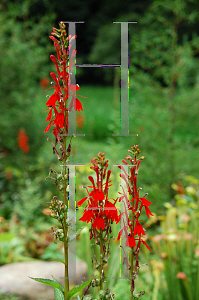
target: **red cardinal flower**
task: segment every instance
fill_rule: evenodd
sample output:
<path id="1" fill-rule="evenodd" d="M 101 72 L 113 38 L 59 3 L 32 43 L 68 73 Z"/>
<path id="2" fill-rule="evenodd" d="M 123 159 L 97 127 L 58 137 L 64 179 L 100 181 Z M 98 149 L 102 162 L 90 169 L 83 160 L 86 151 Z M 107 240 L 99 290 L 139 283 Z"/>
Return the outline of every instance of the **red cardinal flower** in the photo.
<path id="1" fill-rule="evenodd" d="M 128 246 L 131 248 L 136 246 L 136 242 L 133 234 L 131 233 L 129 233 L 128 238 L 128 244 L 125 245 Z"/>
<path id="2" fill-rule="evenodd" d="M 138 235 L 140 238 L 142 235 L 146 235 L 145 234 L 144 230 L 142 226 L 139 222 L 140 221 L 136 220 L 136 224 L 134 230 L 134 236 Z"/>
<path id="3" fill-rule="evenodd" d="M 141 220 L 139 220 L 140 216 L 143 212 L 143 207 L 148 218 L 152 214 L 149 208 L 151 202 L 144 197 L 139 197 L 139 189 L 137 189 L 137 177 L 141 161 L 145 157 L 137 158 L 140 152 L 141 152 L 137 145 L 132 147 L 131 148 L 130 153 L 134 155 L 134 158 L 128 155 L 123 162 L 130 170 L 130 177 L 127 173 L 123 165 L 118 167 L 124 172 L 120 176 L 125 182 L 129 196 L 128 196 L 123 187 L 122 188 L 123 192 L 120 197 L 118 201 L 124 201 L 125 205 L 125 215 L 127 222 L 127 224 L 124 223 L 123 229 L 120 230 L 117 240 L 119 240 L 125 232 L 126 244 L 130 247 L 136 247 L 136 242 L 137 240 L 137 249 L 139 244 L 139 247 L 141 242 L 151 251 L 147 244 L 140 238 L 145 235 L 145 230 L 141 223 L 140 224 Z M 127 213 L 131 211 L 132 218 L 130 218 L 129 214 Z M 128 164 L 128 160 L 130 161 L 131 165 Z M 129 202 L 129 197 L 131 199 Z"/>
<path id="4" fill-rule="evenodd" d="M 69 61 L 68 55 L 71 46 L 70 42 L 77 36 L 71 37 L 66 37 L 65 27 L 64 23 L 60 23 L 60 27 L 63 35 L 57 35 L 57 30 L 54 28 L 51 36 L 49 37 L 53 40 L 55 48 L 57 52 L 57 59 L 54 55 L 50 55 L 50 58 L 55 65 L 56 73 L 52 72 L 51 71 L 50 75 L 54 81 L 52 82 L 54 91 L 46 103 L 48 114 L 46 120 L 49 123 L 44 132 L 48 132 L 52 124 L 53 128 L 53 133 L 58 140 L 60 139 L 58 136 L 59 134 L 68 133 L 69 121 L 68 122 L 69 113 L 73 108 L 77 111 L 83 111 L 82 105 L 80 101 L 75 97 L 76 91 L 80 89 L 79 85 L 71 84 L 71 70 L 74 63 L 73 62 L 76 54 L 76 50 L 73 50 Z M 66 43 L 69 46 L 66 50 Z"/>
<path id="5" fill-rule="evenodd" d="M 17 137 L 18 143 L 19 148 L 25 152 L 26 153 L 30 152 L 29 151 L 28 139 L 29 139 L 27 135 L 26 134 L 25 130 L 23 128 L 19 129 L 18 134 L 18 139 Z"/>
<path id="6" fill-rule="evenodd" d="M 97 227 L 98 230 L 100 230 L 100 227 L 103 231 L 105 228 L 105 224 L 102 213 L 101 215 L 96 217 L 95 221 L 93 223 L 93 228 Z"/>
<path id="7" fill-rule="evenodd" d="M 151 251 L 150 247 L 147 244 L 144 240 L 145 233 L 145 229 L 140 222 L 144 222 L 139 218 L 143 212 L 143 207 L 148 218 L 152 214 L 149 208 L 151 202 L 144 197 L 146 196 L 140 197 L 139 194 L 139 190 L 137 187 L 137 177 L 141 161 L 144 157 L 137 158 L 141 152 L 137 144 L 127 151 L 129 151 L 131 155 L 126 156 L 125 160 L 121 161 L 126 165 L 118 167 L 124 172 L 119 176 L 124 180 L 127 190 L 126 192 L 123 186 L 122 187 L 123 193 L 120 193 L 119 202 L 123 201 L 124 205 L 124 218 L 122 223 L 123 227 L 119 232 L 117 239 L 124 238 L 125 240 L 125 245 L 131 249 L 130 254 L 129 264 L 127 261 L 131 279 L 131 289 L 132 295 L 135 288 L 135 278 L 139 271 L 139 263 L 138 256 L 140 251 L 140 247 L 141 243 L 145 246 Z M 130 172 L 130 176 L 128 173 L 124 168 L 128 168 Z M 127 161 L 131 161 L 129 165 Z"/>
<path id="8" fill-rule="evenodd" d="M 83 111 L 82 105 L 80 101 L 76 98 L 76 110 L 75 108 L 76 112 L 78 109 L 78 111 L 82 110 Z"/>
<path id="9" fill-rule="evenodd" d="M 110 187 L 110 183 L 109 179 L 110 175 L 110 170 L 106 172 L 108 166 L 107 161 L 104 163 L 105 158 L 104 153 L 99 153 L 98 158 L 94 158 L 90 161 L 94 164 L 91 168 L 96 172 L 97 178 L 97 182 L 95 185 L 94 178 L 91 176 L 88 177 L 92 185 L 87 187 L 91 189 L 90 193 L 87 188 L 88 196 L 89 197 L 85 197 L 78 202 L 77 205 L 80 206 L 87 200 L 87 204 L 84 210 L 83 215 L 79 220 L 87 223 L 91 222 L 92 230 L 94 231 L 94 235 L 96 234 L 95 230 L 101 230 L 99 229 L 106 230 L 110 227 L 110 225 L 113 221 L 117 224 L 121 218 L 121 213 L 119 216 L 116 206 L 115 208 L 116 201 L 115 199 L 113 204 L 108 197 L 108 187 Z M 105 178 L 105 183 L 102 182 Z"/>

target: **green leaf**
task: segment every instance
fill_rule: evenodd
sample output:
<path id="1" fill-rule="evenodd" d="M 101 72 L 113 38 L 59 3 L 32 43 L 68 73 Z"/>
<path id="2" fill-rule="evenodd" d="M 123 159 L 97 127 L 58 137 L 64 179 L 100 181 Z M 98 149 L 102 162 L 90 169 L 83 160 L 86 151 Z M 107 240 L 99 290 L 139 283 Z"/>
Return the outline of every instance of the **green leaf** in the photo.
<path id="1" fill-rule="evenodd" d="M 63 260 L 59 259 L 50 259 L 50 261 L 57 261 L 63 263 L 65 266 L 65 262 Z"/>
<path id="2" fill-rule="evenodd" d="M 79 229 L 78 228 L 77 232 L 74 233 L 68 237 L 68 244 L 69 244 L 79 236 L 81 231 L 84 227 L 83 227 Z"/>
<path id="3" fill-rule="evenodd" d="M 64 295 L 63 294 L 59 289 L 55 288 L 54 290 L 55 300 L 64 300 Z"/>
<path id="4" fill-rule="evenodd" d="M 4 242 L 5 241 L 10 242 L 14 237 L 15 239 L 15 235 L 8 232 L 2 232 L 0 236 L 0 242 Z"/>
<path id="5" fill-rule="evenodd" d="M 59 291 L 60 289 L 63 293 L 64 292 L 64 288 L 62 284 L 52 276 L 53 280 L 57 283 L 58 283 L 60 287 Z"/>
<path id="6" fill-rule="evenodd" d="M 69 291 L 68 295 L 68 299 L 69 299 L 75 294 L 83 289 L 88 285 L 91 283 L 92 279 L 89 280 L 79 285 L 74 287 Z"/>
<path id="7" fill-rule="evenodd" d="M 58 283 L 52 280 L 48 279 L 38 278 L 36 278 L 28 277 L 38 282 L 51 286 L 60 290 L 61 290 L 60 285 L 60 283 Z"/>

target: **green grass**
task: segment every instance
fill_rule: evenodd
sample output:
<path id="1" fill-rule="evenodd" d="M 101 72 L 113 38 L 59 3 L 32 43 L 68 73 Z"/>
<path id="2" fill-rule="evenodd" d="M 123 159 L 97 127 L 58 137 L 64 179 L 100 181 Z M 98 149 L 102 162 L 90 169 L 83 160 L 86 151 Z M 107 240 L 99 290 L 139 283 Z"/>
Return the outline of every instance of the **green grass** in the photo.
<path id="1" fill-rule="evenodd" d="M 79 94 L 84 97 L 88 97 L 88 99 L 84 98 L 78 97 L 82 103 L 83 107 L 83 114 L 85 121 L 84 131 L 86 139 L 95 140 L 100 140 L 105 141 L 106 138 L 110 136 L 110 131 L 108 128 L 111 123 L 111 118 L 113 111 L 114 92 L 113 87 L 89 86 L 82 86 L 80 90 Z M 118 103 L 119 105 L 119 99 L 117 99 Z M 118 120 L 118 127 L 119 125 L 119 118 Z"/>

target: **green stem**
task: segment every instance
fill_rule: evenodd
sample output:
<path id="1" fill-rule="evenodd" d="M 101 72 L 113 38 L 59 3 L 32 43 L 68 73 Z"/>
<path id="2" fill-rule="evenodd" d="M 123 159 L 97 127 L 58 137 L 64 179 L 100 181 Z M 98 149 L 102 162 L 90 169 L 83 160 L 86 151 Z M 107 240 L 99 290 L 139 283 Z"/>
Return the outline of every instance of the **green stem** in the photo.
<path id="1" fill-rule="evenodd" d="M 100 290 L 103 290 L 103 246 L 102 233 L 102 229 L 100 229 Z"/>
<path id="2" fill-rule="evenodd" d="M 133 285 L 134 280 L 133 277 L 133 268 L 134 270 L 133 264 L 134 262 L 133 261 L 134 259 L 133 248 L 131 248 L 131 254 L 130 252 L 131 258 L 131 267 L 130 271 L 131 285 L 131 300 L 135 299 L 134 298 L 133 294 L 134 290 Z"/>
<path id="3" fill-rule="evenodd" d="M 134 292 L 134 283 L 135 285 L 133 277 L 134 272 L 133 274 L 134 268 L 134 256 L 133 249 L 132 247 L 130 252 L 131 258 L 130 256 L 131 261 L 130 265 L 131 265 L 130 271 L 131 285 L 131 300 L 135 299 L 134 298 L 133 294 Z M 132 218 L 133 226 L 132 231 L 134 232 L 135 223 L 134 222 L 135 213 L 132 210 Z M 133 199 L 135 195 L 134 194 L 134 182 L 133 184 L 132 195 Z M 135 175 L 135 171 L 134 169 L 133 176 L 134 177 Z"/>
<path id="4" fill-rule="evenodd" d="M 63 139 L 63 147 L 65 158 L 64 156 L 63 169 L 63 174 L 64 178 L 63 182 L 64 190 L 64 207 L 67 207 L 67 211 L 64 211 L 64 226 L 63 230 L 64 236 L 64 248 L 65 266 L 65 285 L 64 291 L 65 289 L 64 298 L 66 300 L 68 300 L 69 285 L 68 266 L 68 232 L 67 219 L 68 203 L 67 198 L 66 183 L 67 177 L 66 158 L 66 136 L 64 136 Z M 66 134 L 66 130 L 64 130 L 64 134 Z"/>
<path id="5" fill-rule="evenodd" d="M 67 109 L 64 113 L 64 127 L 63 146 L 64 159 L 63 162 L 63 174 L 64 180 L 63 178 L 64 198 L 64 207 L 67 207 L 67 209 L 64 213 L 64 226 L 63 230 L 64 236 L 64 247 L 65 267 L 65 279 L 64 292 L 65 290 L 64 296 L 64 300 L 68 300 L 69 285 L 68 262 L 68 228 L 67 219 L 68 207 L 67 190 L 66 192 L 68 178 L 67 167 L 67 159 L 66 150 L 67 152 L 66 145 L 66 141 L 68 132 L 67 125 L 68 112 Z M 66 97 L 68 92 L 67 85 L 67 84 L 64 79 L 63 83 L 64 85 L 64 97 Z M 64 102 L 64 107 L 66 110 L 66 102 Z"/>

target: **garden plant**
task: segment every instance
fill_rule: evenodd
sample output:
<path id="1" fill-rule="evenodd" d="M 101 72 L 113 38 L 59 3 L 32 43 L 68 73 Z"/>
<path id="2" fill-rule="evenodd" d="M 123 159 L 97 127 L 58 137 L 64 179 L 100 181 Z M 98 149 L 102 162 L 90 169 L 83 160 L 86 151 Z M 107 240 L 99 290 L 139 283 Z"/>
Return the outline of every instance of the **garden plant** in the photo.
<path id="1" fill-rule="evenodd" d="M 135 295 L 135 280 L 138 276 L 140 267 L 139 260 L 140 249 L 144 246 L 151 251 L 145 239 L 146 223 L 140 218 L 145 213 L 148 219 L 152 214 L 149 209 L 151 202 L 146 199 L 146 193 L 142 198 L 139 194 L 140 188 L 137 187 L 137 177 L 141 161 L 146 157 L 140 156 L 141 151 L 137 145 L 132 146 L 128 154 L 119 166 L 121 179 L 123 182 L 121 191 L 116 199 L 109 197 L 109 190 L 112 185 L 110 179 L 111 171 L 108 167 L 108 160 L 105 159 L 105 152 L 99 152 L 96 157 L 91 160 L 92 165 L 90 168 L 95 171 L 96 178 L 88 175 L 91 185 L 87 187 L 87 196 L 78 201 L 76 208 L 78 210 L 86 202 L 82 216 L 79 220 L 91 224 L 90 230 L 90 238 L 94 244 L 94 254 L 91 258 L 95 269 L 98 271 L 98 275 L 92 277 L 87 281 L 70 289 L 69 286 L 69 274 L 68 270 L 69 258 L 69 245 L 81 234 L 79 229 L 75 234 L 69 235 L 69 229 L 71 222 L 69 215 L 69 206 L 70 184 L 69 161 L 72 148 L 72 141 L 76 135 L 69 136 L 70 120 L 72 110 L 77 111 L 83 110 L 81 102 L 76 97 L 76 91 L 80 89 L 79 85 L 71 84 L 71 74 L 74 70 L 73 61 L 76 53 L 75 49 L 71 51 L 72 43 L 76 36 L 67 36 L 64 22 L 59 22 L 59 29 L 54 28 L 50 37 L 54 43 L 57 55 L 57 57 L 50 55 L 56 69 L 56 73 L 51 71 L 53 94 L 49 98 L 46 103 L 48 113 L 46 121 L 49 122 L 45 130 L 47 133 L 52 126 L 55 139 L 55 143 L 49 139 L 52 145 L 53 151 L 61 165 L 62 169 L 59 173 L 51 168 L 48 178 L 52 179 L 64 198 L 60 199 L 55 195 L 49 203 L 49 207 L 51 211 L 50 216 L 58 220 L 60 224 L 60 228 L 54 226 L 53 233 L 55 237 L 64 243 L 64 260 L 57 260 L 65 265 L 64 286 L 56 279 L 31 278 L 37 281 L 54 287 L 55 299 L 70 299 L 79 292 L 86 288 L 81 299 L 96 299 L 91 296 L 86 295 L 90 287 L 95 287 L 98 291 L 98 299 L 114 299 L 115 295 L 111 292 L 110 288 L 104 289 L 103 285 L 106 280 L 105 266 L 108 262 L 111 255 L 110 248 L 111 240 L 120 241 L 119 247 L 124 258 L 122 263 L 128 271 L 127 275 L 123 274 L 130 283 L 130 290 L 123 293 L 129 293 L 129 299 L 140 299 L 145 293 L 143 290 Z M 113 222 L 121 225 L 117 237 L 111 236 Z M 80 298 L 79 293 L 76 297 Z"/>
<path id="2" fill-rule="evenodd" d="M 62 0 L 59 4 L 24 0 L 15 2 L 2 1 L 0 8 L 1 78 L 0 82 L 1 104 L 0 133 L 0 279 L 0 300 L 22 300 L 23 290 L 17 288 L 10 293 L 8 285 L 13 287 L 12 282 L 16 283 L 14 272 L 9 272 L 10 280 L 5 280 L 4 268 L 12 269 L 14 263 L 36 265 L 37 260 L 57 260 L 57 268 L 63 268 L 58 277 L 53 269 L 48 276 L 41 274 L 42 268 L 34 274 L 27 268 L 24 276 L 32 285 L 54 293 L 56 298 L 66 299 L 68 290 L 68 299 L 103 299 L 128 300 L 133 297 L 154 300 L 199 300 L 199 283 L 198 178 L 199 120 L 198 116 L 199 68 L 198 1 L 160 0 L 145 1 L 145 5 L 138 5 L 137 1 L 124 4 L 121 11 L 119 2 L 108 1 L 95 5 L 82 0 L 81 5 L 75 0 L 71 4 Z M 136 138 L 119 135 L 122 98 L 120 91 L 121 85 L 120 51 L 121 35 L 120 24 L 112 24 L 113 18 L 117 23 L 136 20 L 137 24 L 129 24 L 129 96 L 129 133 L 139 133 Z M 75 25 L 78 36 L 77 41 L 71 32 L 73 26 L 68 25 L 68 37 L 64 32 L 65 28 L 54 29 L 49 40 L 49 24 L 57 24 L 60 19 L 71 20 L 86 20 L 84 25 Z M 87 64 L 100 63 L 116 67 L 81 68 Z M 39 281 L 54 286 L 55 290 L 31 280 L 27 276 L 40 277 Z M 78 280 L 80 265 L 87 267 L 87 272 Z M 25 297 L 29 297 L 30 289 L 26 286 Z M 143 162 L 139 147 L 146 158 Z M 76 276 L 70 270 L 75 270 L 78 266 Z M 68 268 L 68 277 L 63 271 Z M 88 100 L 77 95 L 87 96 Z M 77 45 L 78 55 L 74 49 Z M 80 287 L 74 286 L 81 282 Z"/>

